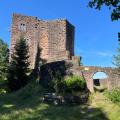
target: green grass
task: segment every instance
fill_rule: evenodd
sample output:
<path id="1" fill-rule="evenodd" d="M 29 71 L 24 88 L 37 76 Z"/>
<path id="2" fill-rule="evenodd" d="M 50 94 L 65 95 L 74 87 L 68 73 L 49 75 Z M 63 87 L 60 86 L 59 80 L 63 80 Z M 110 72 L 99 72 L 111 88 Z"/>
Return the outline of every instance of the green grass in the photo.
<path id="1" fill-rule="evenodd" d="M 116 113 L 113 111 L 110 110 L 114 108 L 113 107 L 114 106 L 108 105 L 103 101 L 101 101 L 105 103 L 104 104 L 100 102 L 98 103 L 97 103 L 93 101 L 90 105 L 86 104 L 87 105 L 68 106 L 57 106 L 40 103 L 40 100 L 42 95 L 45 91 L 41 86 L 36 84 L 37 83 L 32 82 L 24 88 L 16 92 L 10 94 L 0 95 L 0 120 L 23 120 L 120 120 L 119 115 L 119 113 Z M 120 112 L 120 109 L 116 108 L 113 109 L 115 110 Z M 116 116 L 116 119 L 115 117 L 111 117 L 111 112 L 112 114 L 112 116 Z M 107 110 L 107 106 L 109 106 L 108 112 Z M 94 97 L 94 101 L 96 99 L 98 99 Z"/>
<path id="2" fill-rule="evenodd" d="M 102 94 L 104 93 L 95 93 L 93 99 L 92 97 L 92 101 L 91 106 L 97 108 L 101 109 L 103 113 L 105 113 L 108 119 L 109 120 L 120 120 L 120 106 L 119 105 L 114 103 L 107 98 L 107 97 Z"/>

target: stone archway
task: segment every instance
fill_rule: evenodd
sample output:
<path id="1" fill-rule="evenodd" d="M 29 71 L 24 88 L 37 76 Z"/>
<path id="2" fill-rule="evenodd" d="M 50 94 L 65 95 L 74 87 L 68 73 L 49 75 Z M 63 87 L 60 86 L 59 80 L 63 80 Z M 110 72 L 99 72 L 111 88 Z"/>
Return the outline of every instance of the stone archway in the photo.
<path id="1" fill-rule="evenodd" d="M 118 83 L 120 83 L 120 78 L 116 75 L 114 73 L 114 69 L 110 67 L 103 67 L 89 66 L 82 66 L 82 71 L 85 79 L 87 83 L 88 89 L 92 92 L 94 92 L 94 89 L 93 76 L 96 72 L 102 72 L 106 73 L 109 77 L 107 81 L 107 85 L 106 85 L 108 90 L 110 90 L 114 87 L 116 86 L 120 86 Z"/>
<path id="2" fill-rule="evenodd" d="M 107 84 L 108 86 L 109 75 L 106 73 L 102 71 L 100 72 L 99 73 L 98 71 L 94 73 L 92 78 L 93 80 L 93 82 L 94 88 L 99 87 L 99 88 L 103 88 L 104 89 L 108 87 Z"/>

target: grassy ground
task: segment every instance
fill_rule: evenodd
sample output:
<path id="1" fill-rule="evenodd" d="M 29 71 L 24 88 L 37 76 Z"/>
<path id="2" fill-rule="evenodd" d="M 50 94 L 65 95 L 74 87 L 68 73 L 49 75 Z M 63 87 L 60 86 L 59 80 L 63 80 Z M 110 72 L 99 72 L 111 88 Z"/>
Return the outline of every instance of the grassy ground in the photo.
<path id="1" fill-rule="evenodd" d="M 36 120 L 120 120 L 120 114 L 119 116 L 120 108 L 116 105 L 105 99 L 103 95 L 101 94 L 97 94 L 93 97 L 92 102 L 90 105 L 85 104 L 87 105 L 69 106 L 56 106 L 40 103 L 40 99 L 45 90 L 35 83 L 33 83 L 26 86 L 26 87 L 19 91 L 11 94 L 0 95 L 0 120 L 7 120 L 5 119 L 12 120 Z"/>
<path id="2" fill-rule="evenodd" d="M 91 105 L 92 107 L 101 109 L 104 114 L 105 112 L 105 114 L 108 119 L 109 120 L 120 120 L 120 105 L 115 104 L 106 98 L 103 94 L 104 93 L 98 93 L 94 94 L 94 95 Z"/>

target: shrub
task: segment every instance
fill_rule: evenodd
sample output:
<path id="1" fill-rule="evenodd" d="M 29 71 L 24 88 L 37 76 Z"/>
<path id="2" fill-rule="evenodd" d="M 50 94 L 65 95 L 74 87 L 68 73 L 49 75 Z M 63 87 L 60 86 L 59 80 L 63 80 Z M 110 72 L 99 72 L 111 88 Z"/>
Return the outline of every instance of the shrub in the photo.
<path id="1" fill-rule="evenodd" d="M 82 91 L 86 90 L 87 87 L 86 84 L 85 80 L 80 76 L 76 76 L 75 75 L 71 76 L 66 79 L 65 78 L 64 85 L 64 92 L 68 92 L 72 93 L 73 92 Z"/>
<path id="2" fill-rule="evenodd" d="M 56 75 L 53 79 L 53 80 L 49 82 L 49 91 L 53 91 L 57 94 L 65 92 L 64 91 L 64 78 L 58 73 L 56 73 Z"/>
<path id="3" fill-rule="evenodd" d="M 0 95 L 3 94 L 5 94 L 7 91 L 5 89 L 1 88 L 0 89 Z"/>
<path id="4" fill-rule="evenodd" d="M 109 99 L 115 103 L 120 103 L 120 88 L 116 88 L 111 91 L 106 93 L 106 95 Z"/>
<path id="5" fill-rule="evenodd" d="M 70 76 L 65 79 L 57 73 L 57 77 L 53 78 L 53 80 L 49 82 L 48 87 L 49 92 L 55 92 L 57 94 L 62 94 L 64 95 L 68 93 L 73 94 L 71 93 L 80 92 L 86 92 L 87 88 L 86 81 L 82 78 L 84 77 L 79 76 L 75 76 L 75 75 Z"/>

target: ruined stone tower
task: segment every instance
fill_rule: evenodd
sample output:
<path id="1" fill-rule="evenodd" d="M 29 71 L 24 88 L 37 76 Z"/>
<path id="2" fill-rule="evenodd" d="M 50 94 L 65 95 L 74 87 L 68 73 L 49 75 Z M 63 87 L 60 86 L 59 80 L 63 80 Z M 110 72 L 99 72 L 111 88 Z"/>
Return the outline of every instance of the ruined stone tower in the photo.
<path id="1" fill-rule="evenodd" d="M 30 67 L 33 68 L 35 67 L 36 56 L 38 51 L 38 46 L 41 50 L 41 58 L 47 62 L 49 62 L 61 60 L 68 60 L 72 59 L 72 56 L 74 56 L 74 26 L 69 23 L 66 19 L 54 20 L 48 21 L 40 20 L 36 17 L 26 16 L 18 14 L 13 14 L 12 20 L 11 39 L 11 47 L 10 54 L 13 52 L 15 43 L 19 39 L 21 35 L 25 38 L 28 44 L 29 48 L 29 53 L 30 59 L 29 57 L 30 63 Z"/>

